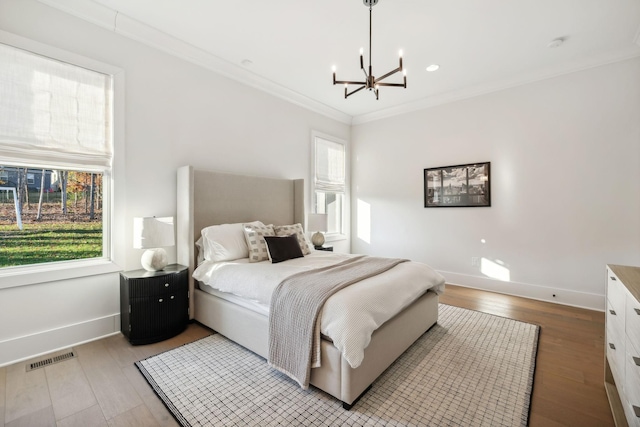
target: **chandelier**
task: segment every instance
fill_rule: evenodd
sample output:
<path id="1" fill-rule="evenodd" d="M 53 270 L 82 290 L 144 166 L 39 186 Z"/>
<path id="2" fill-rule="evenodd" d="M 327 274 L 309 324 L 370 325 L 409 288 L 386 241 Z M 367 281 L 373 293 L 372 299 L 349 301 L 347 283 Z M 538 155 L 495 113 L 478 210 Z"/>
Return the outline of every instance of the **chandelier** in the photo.
<path id="1" fill-rule="evenodd" d="M 371 46 L 372 24 L 372 7 L 378 3 L 378 0 L 363 0 L 364 5 L 369 7 L 369 59 L 368 74 L 364 67 L 363 48 L 360 49 L 360 66 L 365 76 L 365 81 L 350 81 L 336 80 L 336 70 L 334 65 L 333 70 L 333 84 L 345 84 L 345 99 L 351 95 L 364 89 L 374 92 L 377 101 L 379 95 L 379 87 L 383 86 L 392 87 L 401 87 L 406 88 L 406 70 L 403 69 L 402 51 L 400 51 L 399 60 L 399 67 L 389 72 L 378 78 L 373 75 L 371 62 L 372 50 Z M 386 83 L 381 81 L 386 78 L 403 70 L 403 83 Z M 349 85 L 358 85 L 358 87 L 349 92 Z"/>

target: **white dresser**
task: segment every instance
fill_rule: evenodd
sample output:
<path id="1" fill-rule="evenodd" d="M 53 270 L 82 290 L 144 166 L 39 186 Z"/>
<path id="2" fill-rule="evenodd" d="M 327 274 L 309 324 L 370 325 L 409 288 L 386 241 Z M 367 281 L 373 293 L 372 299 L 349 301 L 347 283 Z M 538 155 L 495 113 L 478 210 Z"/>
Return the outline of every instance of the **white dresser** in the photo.
<path id="1" fill-rule="evenodd" d="M 605 386 L 616 426 L 627 426 L 640 427 L 640 268 L 616 265 L 607 265 L 607 294 L 605 349 Z"/>

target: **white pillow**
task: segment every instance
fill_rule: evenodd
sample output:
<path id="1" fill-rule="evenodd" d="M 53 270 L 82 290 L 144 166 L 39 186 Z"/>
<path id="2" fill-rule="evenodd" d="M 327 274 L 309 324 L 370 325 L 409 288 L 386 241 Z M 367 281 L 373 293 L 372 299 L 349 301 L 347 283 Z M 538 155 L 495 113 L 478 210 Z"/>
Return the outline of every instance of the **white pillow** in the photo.
<path id="1" fill-rule="evenodd" d="M 311 245 L 308 241 L 306 237 L 302 225 L 299 223 L 297 223 L 292 225 L 274 226 L 276 236 L 284 237 L 292 234 L 296 234 L 297 239 L 303 254 L 307 255 L 311 253 Z"/>
<path id="2" fill-rule="evenodd" d="M 248 224 L 243 224 L 244 234 L 248 248 L 250 262 L 257 262 L 264 261 L 269 259 L 269 255 L 264 236 L 275 236 L 273 225 L 256 225 L 253 223 Z"/>
<path id="3" fill-rule="evenodd" d="M 249 250 L 245 239 L 242 222 L 233 224 L 224 224 L 211 226 L 207 227 L 202 230 L 202 243 L 204 255 L 204 259 L 217 262 L 220 261 L 230 261 L 249 257 Z M 263 222 L 255 221 L 249 224 L 258 226 L 262 226 Z"/>

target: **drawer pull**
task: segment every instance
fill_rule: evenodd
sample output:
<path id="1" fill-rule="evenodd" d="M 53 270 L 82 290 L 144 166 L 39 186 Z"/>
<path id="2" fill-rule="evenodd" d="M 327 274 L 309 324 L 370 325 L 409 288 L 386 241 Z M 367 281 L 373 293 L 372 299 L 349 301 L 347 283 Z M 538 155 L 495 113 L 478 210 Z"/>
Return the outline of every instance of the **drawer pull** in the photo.
<path id="1" fill-rule="evenodd" d="M 637 366 L 640 366 L 640 358 L 636 357 L 632 357 L 634 362 Z"/>
<path id="2" fill-rule="evenodd" d="M 162 303 L 163 301 L 162 297 L 160 300 L 159 298 L 159 303 Z"/>
<path id="3" fill-rule="evenodd" d="M 613 310 L 609 310 L 611 315 L 614 315 L 615 317 L 616 313 L 614 310 Z"/>
<path id="4" fill-rule="evenodd" d="M 636 416 L 636 417 L 640 418 L 640 407 L 633 405 L 632 405 L 634 412 Z"/>
<path id="5" fill-rule="evenodd" d="M 640 315 L 640 309 L 636 308 L 634 308 L 635 311 L 637 315 Z"/>
<path id="6" fill-rule="evenodd" d="M 613 343 L 609 343 L 609 347 L 614 350 L 616 349 L 614 344 Z"/>
<path id="7" fill-rule="evenodd" d="M 169 287 L 169 283 L 165 283 L 164 287 L 165 285 L 165 287 Z"/>
<path id="8" fill-rule="evenodd" d="M 617 280 L 614 276 L 610 276 L 610 278 L 612 281 L 616 281 Z"/>

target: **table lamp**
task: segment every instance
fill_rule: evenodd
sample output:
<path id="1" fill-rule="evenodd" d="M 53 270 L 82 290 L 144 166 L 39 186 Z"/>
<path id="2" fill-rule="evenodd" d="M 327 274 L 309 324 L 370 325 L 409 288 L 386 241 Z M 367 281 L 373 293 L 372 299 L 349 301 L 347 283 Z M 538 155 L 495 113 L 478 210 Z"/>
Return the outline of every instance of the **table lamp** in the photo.
<path id="1" fill-rule="evenodd" d="M 143 268 L 149 271 L 158 271 L 163 269 L 167 264 L 167 255 L 164 247 L 175 245 L 174 221 L 174 217 L 164 217 L 160 218 L 152 217 L 136 217 L 134 220 L 134 248 L 139 249 L 146 249 L 141 258 L 141 263 Z"/>
<path id="2" fill-rule="evenodd" d="M 319 214 L 308 214 L 308 225 L 307 230 L 316 232 L 312 235 L 311 241 L 315 248 L 320 247 L 325 243 L 325 239 L 322 233 L 327 231 L 328 227 L 328 214 Z"/>

